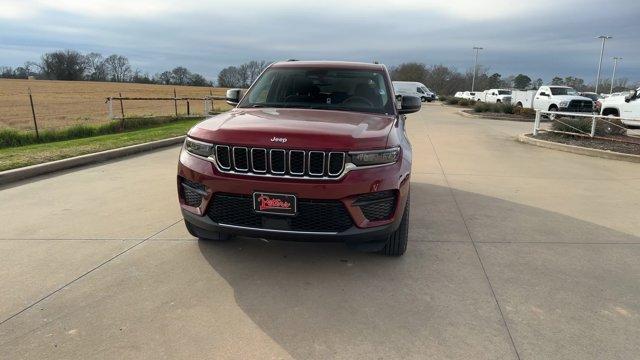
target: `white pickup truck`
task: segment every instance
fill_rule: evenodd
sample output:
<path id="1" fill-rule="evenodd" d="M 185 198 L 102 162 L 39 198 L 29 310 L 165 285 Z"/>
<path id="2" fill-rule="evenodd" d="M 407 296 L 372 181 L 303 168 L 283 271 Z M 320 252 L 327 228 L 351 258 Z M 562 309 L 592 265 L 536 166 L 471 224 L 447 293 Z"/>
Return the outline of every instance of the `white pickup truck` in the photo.
<path id="1" fill-rule="evenodd" d="M 517 107 L 531 108 L 535 110 L 568 112 L 575 113 L 592 113 L 594 110 L 594 104 L 592 100 L 586 97 L 581 96 L 572 88 L 564 86 L 541 86 L 538 90 L 518 91 L 512 91 L 511 98 L 511 103 Z"/>
<path id="2" fill-rule="evenodd" d="M 614 95 L 601 100 L 601 114 L 604 116 L 609 116 L 622 117 L 622 121 L 625 125 L 636 126 L 640 126 L 640 87 L 638 89 L 629 93 L 618 95 Z"/>
<path id="3" fill-rule="evenodd" d="M 481 93 L 477 92 L 463 91 L 465 92 L 457 92 L 454 96 L 454 97 L 463 99 L 472 100 L 476 100 L 476 95 Z"/>
<path id="4" fill-rule="evenodd" d="M 483 92 L 476 92 L 476 101 L 491 103 L 511 103 L 511 91 L 506 89 L 490 89 Z"/>

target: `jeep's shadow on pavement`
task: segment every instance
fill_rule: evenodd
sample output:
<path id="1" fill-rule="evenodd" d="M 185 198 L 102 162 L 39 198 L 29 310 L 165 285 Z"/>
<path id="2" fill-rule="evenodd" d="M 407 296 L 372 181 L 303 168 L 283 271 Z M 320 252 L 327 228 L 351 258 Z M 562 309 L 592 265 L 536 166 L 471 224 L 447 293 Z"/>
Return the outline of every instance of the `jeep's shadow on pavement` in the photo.
<path id="1" fill-rule="evenodd" d="M 294 358 L 369 358 L 374 354 L 380 358 L 515 358 L 514 346 L 522 358 L 568 357 L 579 358 L 597 352 L 604 358 L 611 356 L 634 357 L 640 349 L 635 339 L 640 337 L 640 319 L 616 314 L 616 309 L 637 314 L 637 296 L 640 292 L 637 277 L 640 271 L 635 260 L 640 254 L 640 238 L 554 212 L 469 192 L 452 190 L 465 217 L 463 222 L 449 188 L 422 183 L 412 183 L 412 210 L 410 228 L 409 250 L 403 258 L 387 258 L 374 254 L 356 252 L 339 243 L 306 243 L 237 238 L 229 242 L 198 241 L 201 253 L 211 266 L 233 289 L 236 303 L 249 318 Z M 595 349 L 606 343 L 608 348 Z"/>

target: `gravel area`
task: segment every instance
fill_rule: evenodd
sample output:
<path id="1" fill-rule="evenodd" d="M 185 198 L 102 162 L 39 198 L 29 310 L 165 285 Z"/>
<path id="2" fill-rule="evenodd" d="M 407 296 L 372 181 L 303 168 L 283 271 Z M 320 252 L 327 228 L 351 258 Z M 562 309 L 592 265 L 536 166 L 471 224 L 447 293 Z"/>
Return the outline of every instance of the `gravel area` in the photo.
<path id="1" fill-rule="evenodd" d="M 640 139 L 631 137 L 624 137 L 627 142 L 598 139 L 593 139 L 584 137 L 559 134 L 548 132 L 543 132 L 532 138 L 560 143 L 577 146 L 595 149 L 603 150 L 636 155 L 640 155 Z M 618 138 L 622 140 L 623 136 Z"/>
<path id="2" fill-rule="evenodd" d="M 472 109 L 468 110 L 461 110 L 464 112 L 471 115 L 482 118 L 493 120 L 519 121 L 526 122 L 534 122 L 535 118 L 533 117 L 511 114 L 498 113 L 490 112 L 476 112 Z M 545 118 L 543 121 L 547 121 Z"/>

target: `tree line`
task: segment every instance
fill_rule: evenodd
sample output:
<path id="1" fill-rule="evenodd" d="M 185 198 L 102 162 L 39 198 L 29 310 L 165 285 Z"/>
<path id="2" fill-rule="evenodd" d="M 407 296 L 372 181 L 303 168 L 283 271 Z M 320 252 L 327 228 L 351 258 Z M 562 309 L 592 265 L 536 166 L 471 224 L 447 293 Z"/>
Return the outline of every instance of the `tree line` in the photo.
<path id="1" fill-rule="evenodd" d="M 38 79 L 55 80 L 128 82 L 154 84 L 200 86 L 212 86 L 212 82 L 200 74 L 192 72 L 181 65 L 171 70 L 164 71 L 151 76 L 147 73 L 132 67 L 127 57 L 115 54 L 104 57 L 99 53 L 93 52 L 86 54 L 73 50 L 60 50 L 43 54 L 38 62 L 28 61 L 23 65 L 14 68 L 5 66 L 0 67 L 0 78 L 8 78 L 25 79 L 32 76 Z"/>
<path id="2" fill-rule="evenodd" d="M 400 81 L 411 81 L 422 82 L 435 92 L 442 95 L 452 95 L 456 92 L 471 90 L 473 75 L 472 69 L 462 73 L 453 68 L 442 65 L 436 65 L 428 66 L 422 63 L 411 62 L 395 66 L 390 68 L 390 74 L 393 80 Z M 546 84 L 541 78 L 533 79 L 525 74 L 512 75 L 505 77 L 498 73 L 490 73 L 486 67 L 479 66 L 476 76 L 474 90 L 481 91 L 496 88 L 535 89 Z M 579 91 L 595 91 L 595 84 L 587 84 L 583 79 L 571 76 L 563 78 L 557 76 L 551 81 L 551 85 L 560 85 L 569 86 Z M 640 84 L 630 84 L 629 80 L 625 78 L 615 79 L 614 92 L 627 90 L 631 88 L 637 88 Z M 605 79 L 600 82 L 599 92 L 609 91 L 611 84 L 610 79 Z"/>
<path id="3" fill-rule="evenodd" d="M 127 82 L 170 85 L 213 86 L 213 82 L 201 75 L 181 66 L 152 75 L 137 69 L 133 69 L 127 57 L 115 54 L 106 57 L 94 52 L 83 54 L 74 50 L 60 50 L 43 54 L 38 62 L 28 61 L 22 66 L 14 67 L 0 67 L 0 78 L 26 78 L 33 76 L 38 79 L 61 80 L 77 80 Z M 416 62 L 408 62 L 389 68 L 392 80 L 422 82 L 438 94 L 451 95 L 456 92 L 470 90 L 473 79 L 473 71 L 469 70 L 463 73 L 445 65 L 428 65 Z M 525 74 L 512 75 L 504 77 L 499 73 L 490 73 L 487 67 L 478 66 L 474 89 L 480 91 L 495 88 L 535 89 L 545 84 L 541 78 L 533 79 Z M 219 72 L 217 78 L 217 86 L 229 88 L 248 88 L 270 62 L 253 60 L 236 66 L 228 66 Z M 594 91 L 595 85 L 586 83 L 583 79 L 571 76 L 564 77 L 556 76 L 551 80 L 551 85 L 568 85 L 579 91 Z M 615 81 L 613 91 L 622 91 L 639 87 L 640 83 L 633 84 L 626 78 L 620 78 Z M 610 79 L 603 79 L 598 90 L 607 91 L 611 88 Z"/>

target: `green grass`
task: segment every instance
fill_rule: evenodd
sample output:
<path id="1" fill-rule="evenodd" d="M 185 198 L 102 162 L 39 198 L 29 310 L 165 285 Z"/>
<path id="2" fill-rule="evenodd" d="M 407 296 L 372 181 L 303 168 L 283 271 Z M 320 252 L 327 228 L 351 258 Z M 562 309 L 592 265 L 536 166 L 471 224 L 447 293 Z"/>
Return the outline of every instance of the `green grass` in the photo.
<path id="1" fill-rule="evenodd" d="M 123 132 L 106 135 L 95 136 L 69 140 L 0 149 L 0 171 L 12 169 L 71 157 L 86 154 L 132 145 L 178 136 L 185 135 L 187 131 L 202 119 L 185 119 L 183 120 L 176 120 L 143 129 Z"/>
<path id="2" fill-rule="evenodd" d="M 51 129 L 41 131 L 38 138 L 34 131 L 23 131 L 12 129 L 0 129 L 0 148 L 13 147 L 75 139 L 118 133 L 157 126 L 182 120 L 181 118 L 169 117 L 144 117 L 142 118 L 128 118 L 124 120 L 115 120 L 104 124 L 92 125 L 80 124 L 61 129 Z"/>

